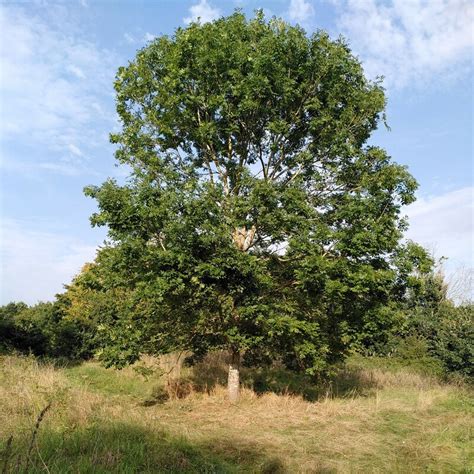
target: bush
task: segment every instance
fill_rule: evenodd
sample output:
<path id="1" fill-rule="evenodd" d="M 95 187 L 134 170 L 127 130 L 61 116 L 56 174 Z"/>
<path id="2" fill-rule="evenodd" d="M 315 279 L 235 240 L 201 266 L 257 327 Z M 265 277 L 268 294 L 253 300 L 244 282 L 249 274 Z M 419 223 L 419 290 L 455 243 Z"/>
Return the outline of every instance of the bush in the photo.
<path id="1" fill-rule="evenodd" d="M 431 351 L 443 364 L 448 371 L 456 372 L 469 377 L 474 377 L 474 304 L 457 307 L 453 307 L 446 310 L 440 319 L 435 330 L 435 337 L 431 341 Z"/>
<path id="2" fill-rule="evenodd" d="M 15 324 L 15 317 L 29 306 L 22 302 L 16 303 L 12 302 L 8 304 L 0 307 L 0 351 L 7 351 L 15 348 L 17 340 L 19 336 L 19 330 Z"/>
<path id="3" fill-rule="evenodd" d="M 92 336 L 92 329 L 84 321 L 66 319 L 62 306 L 56 302 L 54 303 L 42 303 L 29 307 L 23 303 L 11 303 L 0 308 L 0 350 L 9 351 L 15 350 L 22 353 L 31 353 L 36 356 L 71 359 L 88 359 L 92 354 L 91 340 Z"/>
<path id="4" fill-rule="evenodd" d="M 454 305 L 447 295 L 447 286 L 441 273 L 428 272 L 415 274 L 411 278 L 410 283 L 400 295 L 398 299 L 391 298 L 390 301 L 364 316 L 364 324 L 351 335 L 353 350 L 365 355 L 386 356 L 393 356 L 402 361 L 422 367 L 431 372 L 439 372 L 440 368 L 444 371 L 470 377 L 474 377 L 474 304 Z"/>
<path id="5" fill-rule="evenodd" d="M 406 324 L 398 340 L 394 353 L 404 355 L 413 360 L 425 357 L 418 352 L 423 345 L 423 352 L 438 361 L 447 372 L 454 372 L 463 376 L 474 377 L 474 305 L 472 304 L 456 307 L 448 301 L 444 301 L 435 308 L 415 308 L 409 312 Z"/>
<path id="6" fill-rule="evenodd" d="M 393 356 L 399 359 L 405 365 L 409 366 L 417 371 L 427 375 L 440 376 L 444 374 L 444 368 L 442 362 L 431 353 L 430 348 L 430 343 L 425 339 L 415 335 L 404 338 L 398 338 L 398 344 L 394 347 Z"/>

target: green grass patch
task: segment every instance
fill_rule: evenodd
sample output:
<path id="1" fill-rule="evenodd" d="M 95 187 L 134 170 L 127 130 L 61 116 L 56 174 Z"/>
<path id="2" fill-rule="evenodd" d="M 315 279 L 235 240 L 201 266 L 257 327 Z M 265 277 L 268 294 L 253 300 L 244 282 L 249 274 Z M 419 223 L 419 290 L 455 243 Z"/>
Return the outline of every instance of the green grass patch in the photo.
<path id="1" fill-rule="evenodd" d="M 163 382 L 157 377 L 152 377 L 147 379 L 137 374 L 131 373 L 132 369 L 129 368 L 123 371 L 110 368 L 106 368 L 95 362 L 82 363 L 83 364 L 64 369 L 64 373 L 70 381 L 76 385 L 89 389 L 95 392 L 110 395 L 119 395 L 132 397 L 136 399 L 141 399 L 150 394 L 154 387 Z"/>
<path id="2" fill-rule="evenodd" d="M 180 473 L 226 473 L 237 472 L 235 466 L 211 452 L 208 447 L 193 445 L 183 438 L 174 438 L 161 431 L 147 429 L 129 424 L 111 422 L 103 426 L 89 426 L 69 432 L 45 431 L 39 437 L 28 465 L 25 454 L 28 440 L 14 440 L 15 444 L 8 465 L 11 473 L 17 470 L 32 473 L 44 473 L 47 465 L 48 472 L 61 474 L 72 473 L 84 473 L 104 474 L 112 472 L 117 473 L 154 473 L 161 472 Z M 17 463 L 20 455 L 20 464 Z"/>
<path id="3" fill-rule="evenodd" d="M 405 369 L 417 374 L 439 378 L 444 378 L 445 373 L 440 363 L 435 359 L 426 355 L 416 358 L 395 356 L 387 357 L 375 356 L 365 357 L 358 354 L 354 354 L 346 361 L 346 367 L 350 369 L 381 369 L 395 373 Z"/>

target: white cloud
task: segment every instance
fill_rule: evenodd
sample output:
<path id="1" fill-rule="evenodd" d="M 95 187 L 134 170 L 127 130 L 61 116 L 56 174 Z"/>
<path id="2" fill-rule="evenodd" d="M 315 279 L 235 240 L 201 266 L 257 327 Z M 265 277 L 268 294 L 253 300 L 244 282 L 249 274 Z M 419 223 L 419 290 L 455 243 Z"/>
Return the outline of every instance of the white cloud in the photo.
<path id="1" fill-rule="evenodd" d="M 83 71 L 78 67 L 73 65 L 69 65 L 71 66 L 68 66 L 67 70 L 77 77 L 81 79 L 85 79 L 86 77 Z"/>
<path id="2" fill-rule="evenodd" d="M 156 37 L 156 35 L 154 35 L 148 32 L 146 32 L 144 38 L 146 42 L 153 41 Z"/>
<path id="3" fill-rule="evenodd" d="M 104 176 L 95 166 L 93 168 L 88 162 L 88 158 L 83 155 L 76 155 L 70 150 L 69 154 L 63 156 L 59 155 L 54 157 L 54 160 L 49 157 L 39 157 L 32 161 L 21 160 L 14 156 L 3 153 L 0 156 L 0 169 L 5 172 L 13 172 L 19 174 L 24 178 L 35 181 L 42 181 L 45 177 L 43 171 L 59 175 L 71 177 L 76 176 L 85 176 L 103 179 L 110 174 L 108 170 Z M 117 169 L 114 167 L 112 173 Z"/>
<path id="4" fill-rule="evenodd" d="M 91 174 L 88 170 L 81 165 L 77 165 L 73 164 L 63 161 L 55 161 L 53 162 L 41 162 L 36 166 L 32 166 L 33 170 L 38 170 L 36 169 L 44 170 L 65 176 L 78 176 L 84 174 Z"/>
<path id="5" fill-rule="evenodd" d="M 390 0 L 386 2 L 374 0 L 334 0 L 339 10 L 338 27 L 348 39 L 353 49 L 362 59 L 367 73 L 372 78 L 383 74 L 388 88 L 401 88 L 413 83 L 420 86 L 465 74 L 472 66 L 474 3 L 470 0 Z"/>
<path id="6" fill-rule="evenodd" d="M 128 33 L 126 33 L 124 34 L 124 38 L 128 44 L 134 44 L 136 41 L 135 37 L 132 35 Z"/>
<path id="7" fill-rule="evenodd" d="M 0 276 L 1 298 L 0 304 L 5 304 L 11 301 L 24 301 L 31 304 L 41 300 L 52 300 L 55 294 L 62 291 L 63 285 L 69 283 L 74 275 L 78 273 L 85 263 L 94 259 L 96 250 L 95 246 L 83 242 L 76 238 L 57 232 L 43 232 L 35 230 L 36 223 L 28 223 L 4 219 L 0 236 L 2 250 L 1 259 L 2 263 Z"/>
<path id="8" fill-rule="evenodd" d="M 207 0 L 201 0 L 196 4 L 191 6 L 189 9 L 190 16 L 183 19 L 183 23 L 187 24 L 198 20 L 202 23 L 213 21 L 221 16 L 221 12 L 219 8 L 212 7 Z"/>
<path id="9" fill-rule="evenodd" d="M 83 156 L 83 154 L 79 148 L 75 145 L 73 144 L 69 144 L 68 147 L 69 151 L 75 155 L 81 157 Z"/>
<path id="10" fill-rule="evenodd" d="M 443 266 L 448 280 L 452 279 L 460 272 L 466 273 L 469 268 L 474 268 L 474 187 L 467 187 L 436 196 L 419 198 L 415 203 L 406 208 L 406 212 L 409 218 L 410 227 L 406 234 L 407 237 L 421 244 L 434 253 L 436 258 L 446 257 L 447 259 Z M 474 288 L 470 288 L 471 298 L 474 297 Z"/>
<path id="11" fill-rule="evenodd" d="M 305 24 L 314 16 L 315 11 L 313 5 L 309 1 L 303 0 L 290 0 L 290 4 L 288 10 L 288 16 L 290 20 Z"/>
<path id="12" fill-rule="evenodd" d="M 73 143 L 82 150 L 106 145 L 99 132 L 103 128 L 110 129 L 114 119 L 113 102 L 111 98 L 113 79 L 118 61 L 113 54 L 82 38 L 67 25 L 38 16 L 17 5 L 6 5 L 0 11 L 0 29 L 4 38 L 9 40 L 0 42 L 0 90 L 1 100 L 0 115 L 3 142 L 20 143 L 37 151 L 53 151 L 62 155 L 72 151 L 69 145 Z M 83 156 L 73 152 L 78 159 Z"/>
<path id="13" fill-rule="evenodd" d="M 130 33 L 124 33 L 123 37 L 128 44 L 132 44 L 145 43 L 152 41 L 157 37 L 153 34 L 148 32 L 145 32 L 145 34 L 138 33 L 134 35 Z"/>

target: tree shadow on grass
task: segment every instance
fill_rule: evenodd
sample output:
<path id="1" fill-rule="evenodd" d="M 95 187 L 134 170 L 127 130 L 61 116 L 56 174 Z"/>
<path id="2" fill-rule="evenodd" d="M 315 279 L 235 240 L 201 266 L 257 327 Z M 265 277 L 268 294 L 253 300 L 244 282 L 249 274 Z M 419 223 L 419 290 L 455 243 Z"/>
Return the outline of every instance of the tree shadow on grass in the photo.
<path id="1" fill-rule="evenodd" d="M 299 373 L 295 373 L 281 366 L 274 366 L 263 368 L 241 368 L 241 381 L 243 386 L 252 389 L 258 394 L 270 393 L 295 395 L 303 397 L 306 401 L 316 401 L 327 397 L 334 398 L 344 398 L 358 396 L 368 396 L 374 393 L 377 383 L 368 372 L 356 367 L 347 367 L 339 368 L 334 375 L 324 380 L 316 380 L 312 377 Z M 194 365 L 191 378 L 195 390 L 210 392 L 216 385 L 225 385 L 227 381 L 226 354 L 211 354 L 202 361 Z"/>
<path id="2" fill-rule="evenodd" d="M 272 367 L 273 368 L 255 369 L 250 369 L 244 372 L 243 380 L 243 384 L 253 389 L 256 393 L 261 394 L 272 392 L 278 394 L 297 395 L 308 401 L 317 401 L 326 398 L 342 398 L 366 396 L 373 394 L 376 387 L 376 382 L 365 374 L 362 370 L 345 368 L 338 370 L 336 374 L 326 379 L 315 380 L 309 376 L 303 374 L 293 373 L 284 368 Z"/>
<path id="3" fill-rule="evenodd" d="M 120 423 L 111 423 L 107 426 L 93 425 L 68 431 L 45 430 L 38 436 L 28 462 L 27 458 L 29 439 L 13 439 L 7 461 L 5 447 L 0 445 L 0 467 L 8 474 L 51 472 L 49 473 L 92 473 L 96 474 L 109 473 L 232 473 L 236 472 L 281 473 L 289 472 L 277 457 L 268 457 L 261 447 L 250 446 L 237 440 L 219 440 L 215 444 L 208 440 L 201 442 L 192 442 L 184 438 L 173 437 L 163 431 L 149 430 L 132 424 Z"/>

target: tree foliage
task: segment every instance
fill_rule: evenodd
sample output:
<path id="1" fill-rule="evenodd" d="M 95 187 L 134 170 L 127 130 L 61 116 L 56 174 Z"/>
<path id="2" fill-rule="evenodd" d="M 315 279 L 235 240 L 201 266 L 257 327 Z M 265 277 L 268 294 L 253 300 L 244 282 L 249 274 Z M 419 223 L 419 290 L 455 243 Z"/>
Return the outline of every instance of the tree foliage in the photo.
<path id="1" fill-rule="evenodd" d="M 261 13 L 249 21 L 239 12 L 205 25 L 197 23 L 158 38 L 137 53 L 136 58 L 118 71 L 115 86 L 122 129 L 110 137 L 117 146 L 116 159 L 131 169 L 129 180 L 122 186 L 113 180 L 86 188 L 86 194 L 97 200 L 99 211 L 92 216 L 92 224 L 109 228 L 109 244 L 100 252 L 97 262 L 104 289 L 126 292 L 126 302 L 104 326 L 104 358 L 111 364 L 122 365 L 133 361 L 143 352 L 161 353 L 184 347 L 198 354 L 222 347 L 255 362 L 279 358 L 291 368 L 313 373 L 324 369 L 343 354 L 360 326 L 369 324 L 396 291 L 402 291 L 408 283 L 404 267 L 414 260 L 398 244 L 405 226 L 399 208 L 413 201 L 416 182 L 404 167 L 394 163 L 385 151 L 366 142 L 384 118 L 385 98 L 381 84 L 367 81 L 360 64 L 343 40 L 332 41 L 324 31 L 307 36 L 303 30 L 275 18 L 267 22 Z"/>

